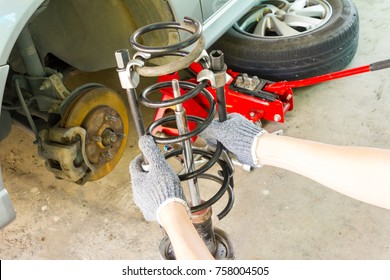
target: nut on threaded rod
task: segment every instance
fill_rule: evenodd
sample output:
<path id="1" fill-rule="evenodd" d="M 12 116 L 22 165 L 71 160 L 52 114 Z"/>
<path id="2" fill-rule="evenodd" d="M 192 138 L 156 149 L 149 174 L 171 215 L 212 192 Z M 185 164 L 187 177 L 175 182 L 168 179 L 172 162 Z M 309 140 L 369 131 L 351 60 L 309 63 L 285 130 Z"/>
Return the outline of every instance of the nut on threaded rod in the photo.
<path id="1" fill-rule="evenodd" d="M 224 55 L 222 51 L 220 50 L 214 50 L 210 52 L 211 68 L 214 71 L 223 71 L 224 69 L 225 64 L 224 63 Z"/>

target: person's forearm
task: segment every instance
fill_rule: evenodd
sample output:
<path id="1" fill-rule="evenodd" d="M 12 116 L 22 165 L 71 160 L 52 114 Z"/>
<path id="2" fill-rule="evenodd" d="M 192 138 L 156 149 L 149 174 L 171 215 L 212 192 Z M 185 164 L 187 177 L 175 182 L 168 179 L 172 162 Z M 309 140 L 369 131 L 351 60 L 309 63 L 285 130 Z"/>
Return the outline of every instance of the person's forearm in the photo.
<path id="1" fill-rule="evenodd" d="M 177 202 L 173 202 L 166 205 L 160 212 L 160 220 L 170 240 L 175 253 L 176 259 L 180 259 L 184 260 L 195 259 L 203 260 L 208 259 L 213 259 L 213 257 L 194 227 L 183 205 Z"/>
<path id="2" fill-rule="evenodd" d="M 334 190 L 356 199 L 378 206 L 385 208 L 390 209 L 390 150 L 360 147 L 347 147 L 330 145 L 306 140 L 297 139 L 289 137 L 267 134 L 260 137 L 256 150 L 256 154 L 262 165 L 266 165 L 273 166 L 285 169 L 312 179 Z"/>

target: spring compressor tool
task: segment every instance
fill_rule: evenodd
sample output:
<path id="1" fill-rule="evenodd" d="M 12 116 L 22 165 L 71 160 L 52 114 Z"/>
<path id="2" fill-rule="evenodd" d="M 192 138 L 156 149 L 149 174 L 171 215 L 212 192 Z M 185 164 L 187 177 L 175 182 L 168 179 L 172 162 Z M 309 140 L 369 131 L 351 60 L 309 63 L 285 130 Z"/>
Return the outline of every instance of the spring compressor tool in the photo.
<path id="1" fill-rule="evenodd" d="M 119 50 L 115 53 L 121 85 L 126 90 L 137 133 L 139 137 L 147 133 L 153 136 L 158 144 L 170 145 L 171 149 L 164 155 L 167 160 L 172 157 L 181 159 L 184 171 L 179 173 L 179 180 L 187 182 L 192 215 L 192 221 L 199 234 L 212 254 L 217 259 L 234 259 L 233 245 L 227 234 L 219 228 L 212 227 L 212 205 L 219 201 L 224 194 L 228 196 L 227 206 L 216 216 L 220 219 L 226 216 L 232 208 L 234 202 L 233 181 L 233 168 L 226 151 L 221 143 L 217 143 L 216 150 L 212 152 L 204 149 L 193 147 L 191 140 L 204 130 L 212 121 L 217 112 L 217 99 L 219 120 L 224 121 L 227 117 L 224 89 L 226 81 L 226 67 L 223 60 L 223 54 L 218 51 L 214 51 L 209 54 L 204 50 L 204 41 L 201 24 L 197 21 L 186 17 L 182 23 L 172 22 L 166 22 L 151 24 L 143 27 L 134 32 L 130 39 L 131 46 L 137 51 L 131 60 L 127 49 Z M 148 87 L 141 93 L 140 103 L 148 107 L 157 109 L 168 108 L 173 114 L 162 116 L 156 119 L 145 129 L 141 113 L 136 89 L 140 81 L 140 76 L 147 77 L 155 77 L 167 75 L 189 67 L 195 61 L 202 66 L 196 82 L 173 80 L 161 81 Z M 180 42 L 166 46 L 146 46 L 139 43 L 143 34 L 166 29 L 179 31 L 188 35 Z M 207 104 L 202 117 L 187 113 L 185 104 L 196 98 L 201 99 L 203 103 Z M 210 185 L 210 181 L 219 186 L 219 190 L 209 199 L 205 201 L 202 197 L 200 191 L 201 182 L 209 182 L 204 185 Z M 169 238 L 165 235 L 160 244 L 160 254 L 165 259 L 175 259 Z M 176 56 L 176 61 L 158 66 L 149 65 L 150 59 Z M 174 126 L 178 134 L 161 136 L 156 129 L 162 126 Z M 160 91 L 169 91 L 172 95 L 156 102 L 151 96 Z M 195 167 L 194 158 L 200 158 L 206 162 L 202 165 Z M 215 92 L 216 100 L 206 88 L 210 83 Z M 210 171 L 213 166 L 217 166 L 218 172 Z"/>

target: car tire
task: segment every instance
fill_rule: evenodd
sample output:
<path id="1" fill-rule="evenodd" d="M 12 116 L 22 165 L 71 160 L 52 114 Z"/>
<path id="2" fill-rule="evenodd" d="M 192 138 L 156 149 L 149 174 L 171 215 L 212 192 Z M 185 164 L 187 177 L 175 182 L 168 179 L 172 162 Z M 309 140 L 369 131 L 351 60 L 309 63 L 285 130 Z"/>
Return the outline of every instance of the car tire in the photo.
<path id="1" fill-rule="evenodd" d="M 351 62 L 357 50 L 359 33 L 359 20 L 357 8 L 351 0 L 320 0 L 302 1 L 306 3 L 304 9 L 313 4 L 321 6 L 325 11 L 327 18 L 320 18 L 320 25 L 308 30 L 295 25 L 296 34 L 278 34 L 272 30 L 263 30 L 261 35 L 253 35 L 255 21 L 251 26 L 242 27 L 245 20 L 250 21 L 249 17 L 261 9 L 264 17 L 264 9 L 270 7 L 279 14 L 279 18 L 285 19 L 277 9 L 284 5 L 292 5 L 298 2 L 302 4 L 301 0 L 292 1 L 280 0 L 263 1 L 263 0 L 242 18 L 216 42 L 212 48 L 222 50 L 225 56 L 225 61 L 229 68 L 235 71 L 256 75 L 262 78 L 275 81 L 280 80 L 293 80 L 311 77 L 343 69 Z M 290 23 L 283 22 L 282 26 L 286 26 Z M 292 12 L 284 11 L 284 16 Z M 276 17 L 275 13 L 269 16 Z M 271 6 L 278 5 L 276 9 Z"/>

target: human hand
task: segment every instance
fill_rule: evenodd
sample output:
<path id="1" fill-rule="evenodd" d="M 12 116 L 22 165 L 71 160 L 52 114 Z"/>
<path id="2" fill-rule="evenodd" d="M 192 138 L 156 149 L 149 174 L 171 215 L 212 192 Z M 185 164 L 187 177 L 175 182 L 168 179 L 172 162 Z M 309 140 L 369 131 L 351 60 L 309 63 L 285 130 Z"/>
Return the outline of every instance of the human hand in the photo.
<path id="1" fill-rule="evenodd" d="M 260 165 L 256 156 L 255 151 L 257 143 L 257 139 L 267 131 L 257 126 L 241 115 L 237 113 L 229 114 L 227 121 L 221 122 L 217 120 L 213 120 L 212 123 L 199 135 L 209 143 L 216 144 L 216 140 L 220 142 L 231 152 L 236 155 L 238 160 L 243 163 L 252 166 L 260 166 Z"/>
<path id="2" fill-rule="evenodd" d="M 147 221 L 159 221 L 159 211 L 170 202 L 175 201 L 184 204 L 188 210 L 189 209 L 185 199 L 179 178 L 166 161 L 162 153 L 155 143 L 153 137 L 144 135 L 139 140 L 139 146 L 143 154 L 136 157 L 131 163 L 129 169 L 131 177 L 133 193 L 133 198 L 135 203 L 141 210 L 144 216 Z M 147 159 L 149 166 L 148 171 L 144 171 L 143 166 L 143 155 Z"/>

